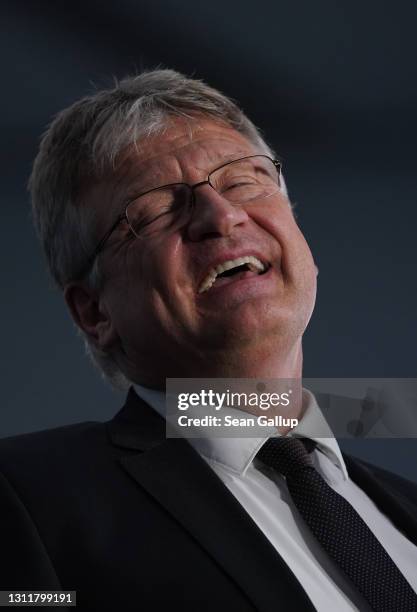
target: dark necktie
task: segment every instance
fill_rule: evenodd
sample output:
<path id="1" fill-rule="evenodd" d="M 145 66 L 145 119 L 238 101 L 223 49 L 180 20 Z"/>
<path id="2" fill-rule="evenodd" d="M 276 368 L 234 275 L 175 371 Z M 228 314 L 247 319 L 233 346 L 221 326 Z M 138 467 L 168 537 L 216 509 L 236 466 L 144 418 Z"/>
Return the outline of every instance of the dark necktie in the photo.
<path id="1" fill-rule="evenodd" d="M 269 439 L 256 455 L 260 460 L 285 476 L 289 492 L 300 514 L 314 535 L 327 553 L 346 574 L 369 604 L 372 609 L 379 612 L 417 612 L 417 597 L 390 557 L 363 520 L 349 503 L 329 486 L 313 466 L 312 459 L 307 450 L 309 444 L 314 444 L 309 440 L 283 437 Z"/>

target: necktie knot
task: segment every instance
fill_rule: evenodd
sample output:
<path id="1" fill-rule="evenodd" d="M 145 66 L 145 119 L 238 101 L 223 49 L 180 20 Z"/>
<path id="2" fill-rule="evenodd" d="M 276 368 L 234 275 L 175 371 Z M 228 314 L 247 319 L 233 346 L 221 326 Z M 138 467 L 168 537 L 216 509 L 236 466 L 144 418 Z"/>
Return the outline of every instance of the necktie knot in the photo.
<path id="1" fill-rule="evenodd" d="M 312 459 L 306 447 L 306 443 L 311 441 L 306 440 L 305 442 L 298 438 L 279 437 L 281 438 L 272 438 L 268 439 L 256 456 L 264 463 L 282 474 L 286 477 L 293 475 L 299 471 L 313 466 Z"/>

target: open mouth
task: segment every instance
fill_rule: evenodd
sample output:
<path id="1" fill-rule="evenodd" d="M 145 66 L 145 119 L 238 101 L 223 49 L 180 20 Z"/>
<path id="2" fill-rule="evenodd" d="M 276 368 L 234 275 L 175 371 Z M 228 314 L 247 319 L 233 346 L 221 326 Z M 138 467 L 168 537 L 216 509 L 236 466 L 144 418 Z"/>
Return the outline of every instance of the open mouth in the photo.
<path id="1" fill-rule="evenodd" d="M 249 255 L 232 260 L 228 260 L 211 269 L 202 282 L 198 290 L 199 294 L 209 291 L 214 286 L 219 286 L 245 278 L 261 275 L 269 270 L 271 264 L 263 262 L 255 256 Z"/>

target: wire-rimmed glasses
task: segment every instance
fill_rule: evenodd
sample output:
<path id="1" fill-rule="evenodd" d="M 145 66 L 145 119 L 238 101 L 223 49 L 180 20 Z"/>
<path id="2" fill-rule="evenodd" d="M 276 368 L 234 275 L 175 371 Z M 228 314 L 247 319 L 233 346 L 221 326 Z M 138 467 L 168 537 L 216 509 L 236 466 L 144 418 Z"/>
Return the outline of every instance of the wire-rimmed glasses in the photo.
<path id="1" fill-rule="evenodd" d="M 125 219 L 135 237 L 144 238 L 155 233 L 162 233 L 172 227 L 185 225 L 190 219 L 195 203 L 195 189 L 206 184 L 210 185 L 216 192 L 227 200 L 233 205 L 240 205 L 271 196 L 279 191 L 281 186 L 280 181 L 282 162 L 265 155 L 258 154 L 239 158 L 225 163 L 211 171 L 208 175 L 206 180 L 192 185 L 185 183 L 173 183 L 154 188 L 130 198 L 123 213 L 117 219 L 99 242 L 88 263 L 87 271 L 117 226 Z"/>

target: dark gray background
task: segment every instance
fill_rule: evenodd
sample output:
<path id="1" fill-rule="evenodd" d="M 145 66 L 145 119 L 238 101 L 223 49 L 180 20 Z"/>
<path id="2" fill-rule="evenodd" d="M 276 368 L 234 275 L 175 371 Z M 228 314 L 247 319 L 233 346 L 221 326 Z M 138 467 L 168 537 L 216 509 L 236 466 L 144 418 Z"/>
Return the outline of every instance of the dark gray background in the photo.
<path id="1" fill-rule="evenodd" d="M 90 0 L 78 3 L 16 1 L 2 4 L 1 56 L 2 60 L 2 207 L 5 213 L 2 235 L 3 333 L 4 351 L 0 437 L 83 420 L 109 418 L 121 405 L 123 397 L 108 388 L 88 363 L 59 294 L 52 290 L 32 227 L 25 187 L 40 135 L 53 114 L 96 87 L 110 85 L 112 74 L 120 77 L 144 67 L 169 66 L 201 78 L 237 99 L 285 161 L 285 171 L 292 198 L 298 203 L 299 220 L 320 267 L 318 305 L 305 338 L 305 375 L 311 377 L 416 377 L 416 198 L 415 155 L 417 128 L 416 35 L 417 12 L 415 2 L 347 1 L 324 0 L 299 2 L 229 0 L 204 2 L 148 0 L 107 3 Z M 359 454 L 417 480 L 417 440 L 398 443 L 384 441 L 348 444 Z"/>

